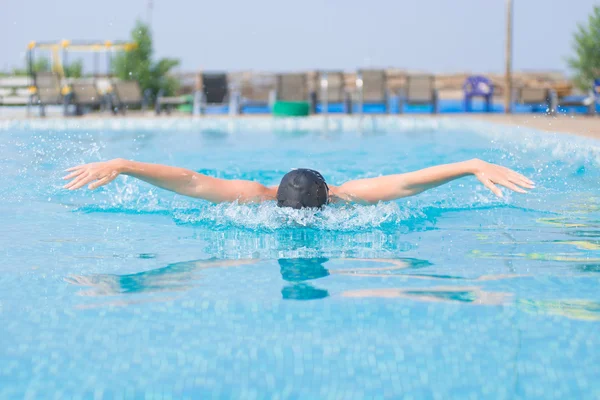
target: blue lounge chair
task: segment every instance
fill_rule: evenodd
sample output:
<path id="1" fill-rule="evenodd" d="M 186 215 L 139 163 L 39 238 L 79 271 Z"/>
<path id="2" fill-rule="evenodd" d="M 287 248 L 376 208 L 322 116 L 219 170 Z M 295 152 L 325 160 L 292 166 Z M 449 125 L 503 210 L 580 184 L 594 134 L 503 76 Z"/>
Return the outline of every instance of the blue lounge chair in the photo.
<path id="1" fill-rule="evenodd" d="M 517 103 L 520 104 L 530 106 L 533 112 L 541 110 L 546 113 L 552 113 L 553 108 L 553 99 L 555 96 L 550 88 L 542 88 L 522 87 L 518 89 Z"/>
<path id="2" fill-rule="evenodd" d="M 195 94 L 194 110 L 198 110 L 198 114 L 221 114 L 230 112 L 234 114 L 238 113 L 238 105 L 232 105 L 232 100 L 236 97 L 231 95 L 229 87 L 227 73 L 201 73 L 201 91 Z"/>
<path id="3" fill-rule="evenodd" d="M 431 112 L 435 114 L 438 112 L 438 95 L 435 86 L 435 76 L 428 74 L 424 74 L 420 75 L 408 75 L 406 78 L 406 84 L 402 94 L 400 96 L 401 102 L 399 105 L 399 112 L 402 112 L 404 105 L 416 105 L 420 106 L 427 105 L 431 105 Z"/>
<path id="4" fill-rule="evenodd" d="M 351 101 L 350 96 L 345 87 L 345 81 L 343 72 L 339 71 L 320 71 L 317 76 L 316 88 L 315 92 L 316 112 L 325 113 L 351 113 Z"/>
<path id="5" fill-rule="evenodd" d="M 473 98 L 478 97 L 482 97 L 485 103 L 485 112 L 491 112 L 494 89 L 493 83 L 486 77 L 482 76 L 469 76 L 466 80 L 463 86 L 465 111 L 469 112 L 473 108 L 471 107 Z"/>
<path id="6" fill-rule="evenodd" d="M 276 76 L 270 73 L 251 72 L 246 79 L 242 78 L 240 85 L 240 91 L 239 108 L 241 113 L 254 114 L 263 114 L 270 113 L 275 101 L 276 89 Z"/>
<path id="7" fill-rule="evenodd" d="M 388 113 L 390 109 L 389 104 L 389 93 L 387 87 L 387 76 L 385 70 L 358 70 L 356 77 L 356 103 L 353 108 L 360 114 L 364 112 L 369 113 Z"/>
<path id="8" fill-rule="evenodd" d="M 559 99 L 557 97 L 554 102 L 553 110 L 566 112 L 567 111 L 583 111 L 589 115 L 596 115 L 596 105 L 600 99 L 600 79 L 595 79 L 592 87 L 587 95 L 571 96 L 566 96 Z"/>

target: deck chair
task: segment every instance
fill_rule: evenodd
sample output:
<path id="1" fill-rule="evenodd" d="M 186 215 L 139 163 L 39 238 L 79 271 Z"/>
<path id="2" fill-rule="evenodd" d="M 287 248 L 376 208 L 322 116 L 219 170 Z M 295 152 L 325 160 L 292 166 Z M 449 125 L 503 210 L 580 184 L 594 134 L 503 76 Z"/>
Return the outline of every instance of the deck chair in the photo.
<path id="1" fill-rule="evenodd" d="M 385 70 L 359 70 L 356 79 L 356 91 L 358 112 L 362 114 L 365 110 L 364 105 L 383 105 L 384 114 L 389 112 L 389 107 L 388 102 L 389 98 L 387 86 L 387 76 Z"/>
<path id="2" fill-rule="evenodd" d="M 351 112 L 351 99 L 345 87 L 345 81 L 343 72 L 339 71 L 321 71 L 317 74 L 316 89 L 316 95 L 315 108 L 320 107 L 321 112 L 326 113 L 330 112 L 330 106 L 336 108 L 341 108 L 343 113 L 347 113 Z"/>
<path id="3" fill-rule="evenodd" d="M 199 110 L 200 114 L 205 114 L 209 109 L 220 111 L 226 106 L 229 111 L 231 108 L 231 99 L 227 74 L 225 73 L 202 73 L 201 77 L 202 83 L 202 89 L 200 93 L 200 99 Z"/>
<path id="4" fill-rule="evenodd" d="M 0 77 L 0 105 L 25 105 L 29 104 L 31 95 L 30 87 L 32 86 L 32 80 L 26 76 L 9 76 L 5 77 Z"/>
<path id="5" fill-rule="evenodd" d="M 276 80 L 276 90 L 275 95 L 276 101 L 291 102 L 309 102 L 309 112 L 314 113 L 315 109 L 315 93 L 310 93 L 308 85 L 308 76 L 304 73 L 287 73 L 285 74 L 278 74 Z"/>
<path id="6" fill-rule="evenodd" d="M 404 90 L 404 96 L 402 96 L 402 103 L 399 109 L 402 113 L 402 105 L 432 105 L 432 113 L 436 114 L 438 110 L 437 103 L 438 98 L 435 86 L 435 76 L 427 74 L 423 74 L 421 75 L 408 75 L 406 78 L 406 84 Z"/>
<path id="7" fill-rule="evenodd" d="M 71 83 L 70 87 L 71 89 L 71 95 L 69 103 L 75 105 L 75 115 L 83 115 L 84 109 L 88 107 L 93 108 L 97 107 L 100 108 L 105 105 L 104 98 L 98 91 L 95 82 L 82 80 L 78 82 L 78 80 Z"/>
<path id="8" fill-rule="evenodd" d="M 310 97 L 308 87 L 308 79 L 305 73 L 288 73 L 284 74 L 278 74 L 276 80 L 276 101 L 288 101 L 293 102 L 310 101 Z"/>
<path id="9" fill-rule="evenodd" d="M 469 76 L 465 81 L 463 85 L 464 97 L 464 103 L 465 111 L 469 112 L 472 108 L 472 100 L 476 97 L 482 97 L 485 103 L 485 112 L 491 112 L 492 108 L 492 104 L 494 89 L 494 85 L 489 78 L 482 76 Z"/>
<path id="10" fill-rule="evenodd" d="M 553 110 L 557 111 L 561 108 L 574 107 L 583 107 L 588 115 L 596 115 L 596 104 L 600 97 L 600 79 L 596 79 L 593 83 L 592 87 L 587 95 L 573 96 L 567 96 L 559 98 L 555 95 L 554 99 Z"/>
<path id="11" fill-rule="evenodd" d="M 40 108 L 40 115 L 45 117 L 45 105 L 65 105 L 65 100 L 61 91 L 61 81 L 58 73 L 52 72 L 39 72 L 34 74 L 34 84 L 36 91 L 32 98 L 32 104 L 37 104 Z"/>
<path id="12" fill-rule="evenodd" d="M 587 115 L 596 115 L 596 98 L 592 95 L 587 96 L 566 96 L 561 98 L 557 98 L 552 108 L 553 111 L 558 111 L 559 108 L 576 107 L 584 107 Z"/>
<path id="13" fill-rule="evenodd" d="M 545 111 L 552 113 L 555 108 L 554 107 L 553 94 L 551 89 L 546 88 L 542 88 L 522 87 L 518 89 L 517 102 L 520 104 L 532 106 L 533 110 L 538 110 L 541 108 Z"/>
<path id="14" fill-rule="evenodd" d="M 116 80 L 111 83 L 112 89 L 111 105 L 114 113 L 120 112 L 125 115 L 127 109 L 135 106 L 139 106 L 143 109 L 147 108 L 147 97 L 142 94 L 142 91 L 138 82 L 133 80 L 129 81 L 124 81 Z"/>
<path id="15" fill-rule="evenodd" d="M 165 96 L 163 88 L 158 92 L 155 104 L 155 111 L 156 115 L 160 115 L 164 110 L 169 115 L 175 107 L 190 103 L 189 96 L 181 95 L 183 96 Z"/>
<path id="16" fill-rule="evenodd" d="M 276 93 L 276 85 L 277 77 L 270 73 L 251 72 L 242 78 L 240 86 L 240 104 L 239 108 L 241 113 L 269 113 L 272 108 L 275 101 Z"/>

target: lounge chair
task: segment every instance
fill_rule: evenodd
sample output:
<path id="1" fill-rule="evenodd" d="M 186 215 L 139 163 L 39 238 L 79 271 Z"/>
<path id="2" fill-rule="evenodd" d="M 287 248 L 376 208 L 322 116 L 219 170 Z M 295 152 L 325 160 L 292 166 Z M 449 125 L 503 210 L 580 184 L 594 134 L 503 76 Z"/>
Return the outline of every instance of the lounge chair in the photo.
<path id="1" fill-rule="evenodd" d="M 125 115 L 127 109 L 131 107 L 139 106 L 144 110 L 147 106 L 148 101 L 147 96 L 143 96 L 139 83 L 136 81 L 124 81 L 116 80 L 111 83 L 112 89 L 111 105 L 114 113 L 120 112 Z"/>
<path id="2" fill-rule="evenodd" d="M 320 108 L 320 112 L 325 113 L 330 112 L 330 108 L 336 109 L 340 109 L 345 113 L 351 112 L 351 100 L 349 94 L 346 90 L 345 85 L 345 81 L 343 72 L 337 71 L 322 71 L 317 74 L 316 89 L 316 96 L 315 113 Z"/>
<path id="3" fill-rule="evenodd" d="M 302 73 L 288 73 L 284 74 L 278 74 L 276 80 L 276 101 L 301 102 L 312 101 L 308 87 L 308 78 L 306 74 Z"/>
<path id="4" fill-rule="evenodd" d="M 204 73 L 201 75 L 201 79 L 202 91 L 201 89 L 198 109 L 200 114 L 205 114 L 207 110 L 218 111 L 228 110 L 231 111 L 231 102 L 232 98 L 229 87 L 227 73 Z M 234 111 L 237 113 L 238 109 Z"/>
<path id="5" fill-rule="evenodd" d="M 276 88 L 275 97 L 276 101 L 273 110 L 274 115 L 287 116 L 305 116 L 315 112 L 315 93 L 309 91 L 308 82 L 308 76 L 304 73 L 288 73 L 284 74 L 278 74 L 276 80 Z"/>
<path id="6" fill-rule="evenodd" d="M 241 113 L 269 113 L 273 106 L 275 101 L 276 93 L 277 77 L 270 73 L 251 72 L 245 73 L 241 76 L 240 89 L 240 101 L 239 108 Z"/>
<path id="7" fill-rule="evenodd" d="M 553 94 L 550 88 L 542 88 L 522 87 L 518 89 L 517 102 L 524 105 L 532 106 L 533 111 L 539 110 L 541 108 L 546 112 L 552 113 L 553 107 Z"/>
<path id="8" fill-rule="evenodd" d="M 564 109 L 568 107 L 584 107 L 586 110 L 586 114 L 591 115 L 596 115 L 596 98 L 592 95 L 587 96 L 583 95 L 584 96 L 566 96 L 561 98 L 557 98 L 554 102 L 552 109 L 554 112 L 558 112 L 560 108 Z"/>
<path id="9" fill-rule="evenodd" d="M 473 98 L 478 97 L 482 97 L 485 103 L 485 112 L 492 112 L 492 104 L 494 89 L 493 83 L 487 77 L 481 76 L 469 76 L 466 80 L 463 86 L 465 111 L 469 112 L 472 108 L 471 106 Z"/>
<path id="10" fill-rule="evenodd" d="M 27 105 L 30 101 L 31 93 L 29 88 L 32 84 L 32 80 L 26 76 L 9 76 L 5 77 L 0 77 L 0 105 Z"/>
<path id="11" fill-rule="evenodd" d="M 70 86 L 71 90 L 69 103 L 75 105 L 75 115 L 83 115 L 84 108 L 102 108 L 105 104 L 104 98 L 98 91 L 95 82 L 83 80 L 77 80 L 72 82 Z"/>
<path id="12" fill-rule="evenodd" d="M 189 96 L 164 96 L 164 90 L 161 89 L 158 93 L 155 104 L 155 111 L 156 115 L 162 114 L 163 109 L 168 114 L 170 114 L 174 108 L 189 103 Z"/>
<path id="13" fill-rule="evenodd" d="M 40 115 L 45 117 L 45 105 L 65 105 L 66 103 L 61 91 L 61 83 L 60 76 L 54 72 L 39 72 L 34 74 L 34 79 L 35 93 L 32 97 L 32 104 L 40 106 Z M 65 114 L 66 112 L 66 105 L 65 107 Z"/>
<path id="14" fill-rule="evenodd" d="M 358 113 L 363 113 L 365 110 L 365 105 L 379 106 L 383 105 L 383 113 L 389 113 L 389 96 L 387 86 L 387 76 L 385 70 L 359 70 L 356 77 L 356 105 Z"/>
<path id="15" fill-rule="evenodd" d="M 406 83 L 403 94 L 401 103 L 399 109 L 401 113 L 404 105 L 431 105 L 433 114 L 438 113 L 438 106 L 437 104 L 438 100 L 437 91 L 435 87 L 435 79 L 434 75 L 425 74 L 421 75 L 408 75 L 406 78 Z"/>
<path id="16" fill-rule="evenodd" d="M 592 87 L 587 95 L 566 96 L 562 97 L 554 96 L 553 101 L 552 110 L 558 112 L 560 108 L 564 109 L 568 107 L 572 107 L 585 108 L 587 115 L 596 115 L 596 104 L 600 96 L 600 80 L 596 79 Z"/>

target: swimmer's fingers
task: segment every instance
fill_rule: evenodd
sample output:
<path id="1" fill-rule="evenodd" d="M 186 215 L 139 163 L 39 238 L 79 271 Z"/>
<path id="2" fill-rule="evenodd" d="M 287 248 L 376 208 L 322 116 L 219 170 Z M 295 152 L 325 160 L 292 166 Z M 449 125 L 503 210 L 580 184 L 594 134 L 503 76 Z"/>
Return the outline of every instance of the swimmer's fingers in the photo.
<path id="1" fill-rule="evenodd" d="M 512 181 L 516 183 L 522 183 L 524 184 L 519 186 L 529 187 L 529 185 L 532 189 L 535 185 L 535 183 L 531 180 L 525 176 L 513 170 L 506 167 L 500 166 L 498 166 L 511 180 Z"/>
<path id="2" fill-rule="evenodd" d="M 535 188 L 535 184 L 531 184 L 517 177 L 510 177 L 509 180 L 514 183 L 521 187 L 528 189 L 533 189 Z"/>
<path id="3" fill-rule="evenodd" d="M 508 180 L 514 184 L 522 188 L 529 189 L 534 189 L 535 185 L 527 182 L 522 179 L 518 176 L 515 176 L 509 175 Z"/>
<path id="4" fill-rule="evenodd" d="M 95 182 L 91 183 L 88 187 L 89 190 L 93 190 L 105 185 L 109 183 L 113 180 L 115 179 L 116 175 L 113 176 L 109 175 L 99 179 Z"/>
<path id="5" fill-rule="evenodd" d="M 86 171 L 82 169 L 80 169 L 74 171 L 62 178 L 63 180 L 67 180 L 72 179 L 80 175 Z"/>
<path id="6" fill-rule="evenodd" d="M 513 191 L 520 193 L 527 193 L 527 192 L 509 180 L 501 180 L 503 181 L 495 182 Z"/>
<path id="7" fill-rule="evenodd" d="M 65 172 L 70 172 L 75 171 L 81 169 L 86 165 L 84 164 L 76 166 L 66 169 Z"/>
<path id="8" fill-rule="evenodd" d="M 64 190 L 65 189 L 73 190 L 75 187 L 77 185 L 82 181 L 86 179 L 90 176 L 88 172 L 86 170 L 85 172 L 78 176 L 70 182 L 63 186 Z"/>
<path id="9" fill-rule="evenodd" d="M 495 194 L 498 198 L 503 198 L 503 195 L 501 191 L 493 182 L 488 179 L 484 177 L 480 178 L 478 176 L 478 178 L 482 184 Z"/>
<path id="10" fill-rule="evenodd" d="M 512 182 L 517 184 L 520 186 L 532 189 L 535 187 L 535 183 L 526 177 L 512 170 L 508 169 L 507 170 L 507 174 L 508 176 Z"/>
<path id="11" fill-rule="evenodd" d="M 69 186 L 69 190 L 76 190 L 97 179 L 95 176 L 87 174 L 85 176 L 70 187 Z"/>

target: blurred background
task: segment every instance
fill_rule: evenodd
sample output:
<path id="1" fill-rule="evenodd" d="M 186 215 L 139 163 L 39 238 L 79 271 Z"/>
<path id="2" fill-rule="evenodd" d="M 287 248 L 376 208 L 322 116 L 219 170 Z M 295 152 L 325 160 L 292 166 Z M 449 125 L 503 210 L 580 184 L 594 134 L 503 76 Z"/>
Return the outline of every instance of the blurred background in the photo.
<path id="1" fill-rule="evenodd" d="M 28 65 L 28 51 L 34 43 L 97 43 L 148 40 L 148 51 L 138 60 L 156 73 L 142 71 L 132 64 L 110 58 L 96 52 L 70 52 L 63 78 L 104 77 L 138 80 L 142 90 L 150 89 L 153 103 L 162 88 L 164 95 L 191 95 L 202 88 L 201 71 L 217 71 L 229 74 L 227 86 L 242 91 L 242 98 L 252 97 L 252 91 L 239 88 L 253 85 L 251 73 L 312 73 L 329 70 L 343 71 L 347 91 L 356 90 L 356 70 L 386 70 L 386 89 L 395 95 L 406 86 L 406 76 L 410 74 L 433 74 L 440 99 L 463 99 L 465 78 L 474 75 L 486 76 L 494 87 L 494 104 L 503 105 L 505 112 L 522 103 L 540 103 L 545 111 L 544 92 L 534 96 L 512 92 L 523 86 L 555 90 L 558 99 L 572 95 L 580 96 L 573 105 L 581 105 L 592 89 L 600 64 L 600 51 L 582 50 L 576 36 L 582 30 L 595 36 L 595 46 L 600 44 L 600 33 L 594 32 L 596 0 L 578 0 L 567 2 L 536 0 L 481 0 L 374 1 L 367 4 L 356 0 L 284 2 L 274 0 L 205 2 L 150 0 L 106 1 L 94 6 L 82 1 L 29 2 L 2 0 L 0 18 L 0 72 L 3 76 L 32 75 L 34 71 L 53 70 L 56 62 L 49 53 L 37 48 L 33 65 Z M 308 92 L 319 90 L 318 77 L 308 76 Z M 466 111 L 467 107 L 442 106 L 441 111 Z M 110 91 L 109 83 L 100 84 L 99 94 Z M 511 49 L 507 48 L 508 37 L 513 37 Z M 4 96 L 17 95 L 16 88 Z M 511 95 L 511 100 L 506 100 L 507 86 Z M 193 108 L 189 97 L 188 113 Z M 490 110 L 503 111 L 499 106 Z"/>

